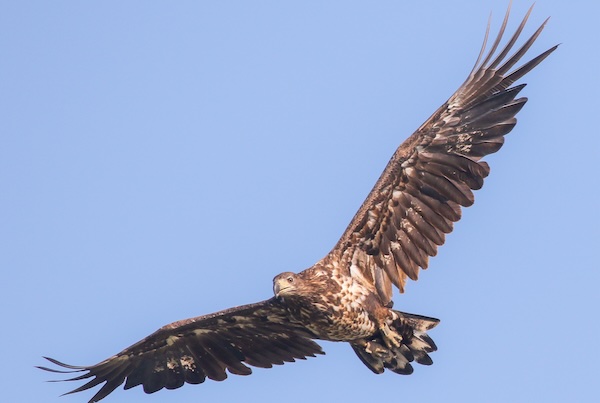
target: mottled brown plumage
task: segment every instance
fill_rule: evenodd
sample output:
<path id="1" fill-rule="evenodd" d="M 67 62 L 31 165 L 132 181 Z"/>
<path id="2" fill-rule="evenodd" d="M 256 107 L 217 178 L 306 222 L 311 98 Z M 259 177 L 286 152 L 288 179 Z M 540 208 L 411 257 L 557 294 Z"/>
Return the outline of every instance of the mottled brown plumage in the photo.
<path id="1" fill-rule="evenodd" d="M 361 361 L 376 374 L 388 369 L 401 374 L 413 372 L 412 361 L 429 366 L 432 362 L 428 354 L 437 348 L 426 332 L 438 324 L 437 319 L 392 310 L 392 285 L 404 292 L 407 277 L 416 281 L 420 269 L 427 269 L 429 257 L 434 255 L 461 216 L 461 209 L 474 203 L 473 190 L 481 189 L 490 167 L 480 158 L 501 149 L 505 136 L 516 124 L 515 116 L 527 101 L 516 97 L 526 84 L 511 86 L 555 50 L 555 46 L 516 69 L 512 70 L 540 34 L 545 23 L 512 55 L 508 57 L 530 14 L 530 9 L 516 32 L 501 51 L 494 57 L 508 20 L 507 13 L 497 39 L 485 57 L 487 36 L 475 66 L 465 82 L 425 123 L 396 150 L 380 178 L 332 251 L 313 266 L 297 274 L 288 272 L 276 276 L 273 281 L 274 297 L 268 300 L 170 324 L 114 356 L 92 366 L 71 366 L 49 358 L 63 370 L 39 367 L 54 372 L 82 372 L 72 380 L 88 380 L 70 393 L 75 393 L 103 384 L 89 402 L 100 401 L 124 382 L 125 390 L 141 384 L 146 393 L 181 387 L 184 383 L 201 384 L 206 378 L 221 381 L 230 374 L 247 375 L 252 371 L 247 365 L 265 368 L 324 353 L 312 339 L 349 342 Z"/>

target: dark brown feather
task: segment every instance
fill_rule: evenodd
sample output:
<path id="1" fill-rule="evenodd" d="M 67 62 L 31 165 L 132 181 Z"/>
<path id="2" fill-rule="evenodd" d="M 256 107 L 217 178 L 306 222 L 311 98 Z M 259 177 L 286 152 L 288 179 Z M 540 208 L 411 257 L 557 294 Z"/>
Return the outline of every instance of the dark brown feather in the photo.
<path id="1" fill-rule="evenodd" d="M 265 368 L 324 353 L 319 345 L 310 339 L 314 336 L 301 326 L 291 322 L 284 307 L 276 299 L 272 299 L 170 324 L 114 356 L 96 365 L 90 366 L 74 366 L 65 364 L 53 359 L 47 360 L 69 371 L 40 367 L 53 372 L 84 372 L 71 380 L 91 379 L 85 384 L 67 393 L 75 393 L 105 383 L 89 402 L 96 402 L 110 393 L 121 384 L 125 383 L 125 390 L 141 384 L 146 393 L 153 393 L 163 388 L 172 389 L 179 388 L 185 383 L 201 383 L 207 378 L 219 381 L 227 378 L 227 371 L 234 374 L 247 375 L 252 371 L 242 363 Z"/>

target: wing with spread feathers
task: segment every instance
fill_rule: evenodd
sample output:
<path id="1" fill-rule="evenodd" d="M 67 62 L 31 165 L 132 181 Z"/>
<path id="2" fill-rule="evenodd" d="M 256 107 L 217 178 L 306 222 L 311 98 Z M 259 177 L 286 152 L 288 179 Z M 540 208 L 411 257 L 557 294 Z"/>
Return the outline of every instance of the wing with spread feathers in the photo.
<path id="1" fill-rule="evenodd" d="M 397 149 L 377 182 L 336 246 L 325 259 L 337 261 L 339 267 L 347 267 L 350 274 L 373 286 L 385 303 L 391 302 L 393 284 L 403 292 L 407 277 L 416 281 L 420 268 L 427 269 L 429 257 L 436 255 L 438 246 L 444 243 L 446 234 L 452 232 L 453 224 L 461 218 L 461 207 L 472 206 L 474 199 L 473 190 L 480 189 L 489 173 L 489 166 L 481 158 L 500 149 L 504 141 L 504 136 L 512 130 L 516 123 L 515 116 L 525 104 L 526 98 L 517 96 L 526 84 L 511 85 L 534 68 L 557 48 L 553 47 L 517 68 L 512 69 L 526 53 L 542 31 L 546 22 L 511 56 L 507 57 L 522 32 L 530 13 L 530 9 L 512 37 L 499 53 L 495 56 L 506 27 L 510 9 L 506 14 L 499 33 L 489 52 L 485 55 L 489 24 L 480 54 L 470 75 L 455 93 L 412 135 Z"/>
<path id="2" fill-rule="evenodd" d="M 163 388 L 172 389 L 179 388 L 185 383 L 196 384 L 204 382 L 206 378 L 221 381 L 227 378 L 226 370 L 232 374 L 249 375 L 252 371 L 246 364 L 257 367 L 266 368 L 324 353 L 319 345 L 310 339 L 312 335 L 306 330 L 290 323 L 283 307 L 274 298 L 263 302 L 232 308 L 212 314 L 175 322 L 165 326 L 154 333 L 117 354 L 95 365 L 89 366 L 73 366 L 48 358 L 53 363 L 67 370 L 62 370 L 40 367 L 45 370 L 61 373 L 84 373 L 68 380 L 90 380 L 67 394 L 89 389 L 100 384 L 105 383 L 88 403 L 98 402 L 124 383 L 125 390 L 141 384 L 146 393 L 153 393 Z"/>

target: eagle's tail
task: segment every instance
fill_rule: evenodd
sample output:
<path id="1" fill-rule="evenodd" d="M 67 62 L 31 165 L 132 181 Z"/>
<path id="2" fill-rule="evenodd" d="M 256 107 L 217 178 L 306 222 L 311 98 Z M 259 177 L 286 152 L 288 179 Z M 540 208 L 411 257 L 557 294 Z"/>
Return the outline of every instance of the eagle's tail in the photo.
<path id="1" fill-rule="evenodd" d="M 398 339 L 401 340 L 398 347 L 394 346 L 388 347 L 383 335 L 378 333 L 369 339 L 351 342 L 354 351 L 365 365 L 375 373 L 380 374 L 386 368 L 399 374 L 407 375 L 413 373 L 413 368 L 410 363 L 414 361 L 424 365 L 431 365 L 432 361 L 428 354 L 438 349 L 426 332 L 434 327 L 439 323 L 438 319 L 397 311 L 393 311 L 396 317 L 390 326 L 390 330 L 400 336 Z"/>

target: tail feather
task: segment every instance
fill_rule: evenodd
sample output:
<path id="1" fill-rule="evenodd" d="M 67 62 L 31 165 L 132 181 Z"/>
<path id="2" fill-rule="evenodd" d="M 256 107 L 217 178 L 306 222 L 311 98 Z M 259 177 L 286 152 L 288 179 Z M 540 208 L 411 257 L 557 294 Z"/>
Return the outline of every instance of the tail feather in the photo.
<path id="1" fill-rule="evenodd" d="M 436 351 L 437 347 L 431 338 L 427 335 L 426 331 L 431 329 L 439 323 L 438 319 L 398 311 L 394 311 L 397 317 L 389 327 L 403 337 L 399 347 L 388 347 L 381 334 L 377 334 L 366 340 L 355 341 L 350 344 L 357 355 L 367 367 L 377 374 L 383 373 L 386 368 L 396 373 L 406 375 L 410 374 L 415 370 L 410 362 L 416 362 L 423 365 L 431 365 L 433 362 L 428 353 Z"/>

